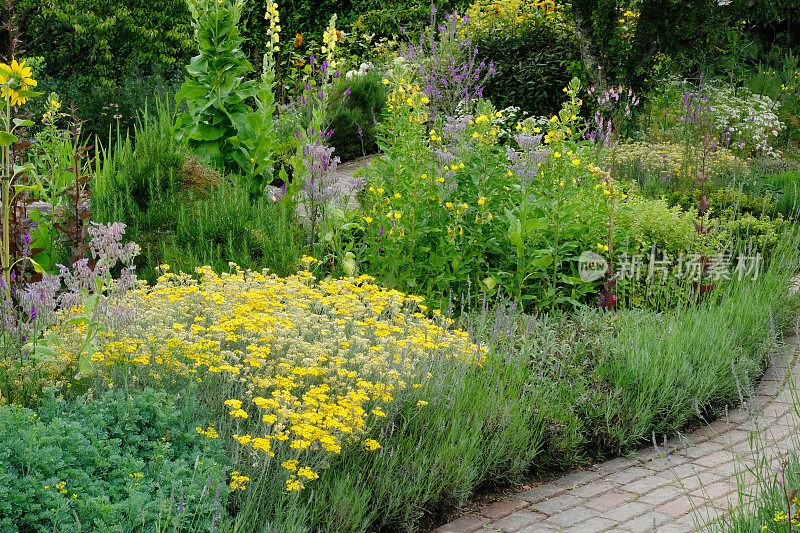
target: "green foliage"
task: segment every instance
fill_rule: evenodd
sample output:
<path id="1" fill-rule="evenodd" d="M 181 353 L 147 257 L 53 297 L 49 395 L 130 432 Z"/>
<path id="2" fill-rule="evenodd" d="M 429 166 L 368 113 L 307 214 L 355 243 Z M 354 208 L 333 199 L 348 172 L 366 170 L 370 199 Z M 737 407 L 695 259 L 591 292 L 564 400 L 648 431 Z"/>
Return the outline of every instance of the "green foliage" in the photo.
<path id="1" fill-rule="evenodd" d="M 170 71 L 187 59 L 192 45 L 189 15 L 185 2 L 181 0 L 129 1 L 124 3 L 93 0 L 57 0 L 42 4 L 27 0 L 21 0 L 16 6 L 17 24 L 25 34 L 25 46 L 29 54 L 46 57 L 47 73 L 57 79 L 71 78 L 80 88 L 87 89 L 95 85 L 113 88 L 135 69 L 146 76 L 159 70 Z"/>
<path id="2" fill-rule="evenodd" d="M 796 217 L 800 206 L 800 173 L 796 171 L 785 171 L 778 174 L 769 174 L 763 177 L 760 181 L 755 183 L 753 187 L 757 192 L 768 196 L 774 199 L 776 212 L 780 213 L 785 217 Z"/>
<path id="3" fill-rule="evenodd" d="M 238 27 L 242 6 L 241 2 L 236 3 L 201 0 L 190 4 L 195 26 L 195 35 L 201 53 L 192 59 L 187 68 L 188 76 L 176 98 L 179 103 L 186 98 L 188 111 L 179 115 L 176 122 L 179 139 L 185 140 L 191 150 L 217 168 L 241 173 L 255 192 L 272 181 L 272 147 L 275 141 L 271 118 L 275 110 L 272 88 L 272 73 L 264 72 L 260 81 L 253 80 L 243 81 L 254 69 L 241 50 L 242 41 Z M 255 110 L 249 106 L 251 98 L 256 102 Z"/>
<path id="4" fill-rule="evenodd" d="M 5 430 L 0 435 L 0 447 L 5 451 L 0 458 L 0 529 L 11 532 L 60 530 L 68 533 L 91 530 L 163 531 L 168 527 L 178 530 L 210 530 L 215 513 L 221 513 L 223 523 L 227 520 L 224 504 L 229 490 L 223 477 L 224 455 L 219 441 L 198 435 L 195 429 L 202 414 L 191 397 L 179 397 L 149 389 L 131 396 L 125 390 L 110 391 L 97 398 L 89 396 L 72 401 L 50 395 L 38 413 L 13 405 L 0 407 L 0 422 Z"/>
<path id="5" fill-rule="evenodd" d="M 103 211 L 114 204 L 119 205 L 115 213 L 119 220 L 129 221 L 138 220 L 144 225 L 154 225 L 147 218 L 153 207 L 170 201 L 180 192 L 181 184 L 177 174 L 184 160 L 174 134 L 174 115 L 169 107 L 157 102 L 156 114 L 153 118 L 146 112 L 141 115 L 134 131 L 134 135 L 116 143 L 113 149 L 99 149 L 97 176 L 92 192 L 100 219 L 110 219 Z"/>
<path id="6" fill-rule="evenodd" d="M 497 72 L 486 80 L 483 92 L 499 109 L 510 106 L 519 107 L 528 114 L 540 115 L 554 113 L 561 107 L 561 91 L 575 75 L 580 74 L 580 57 L 577 42 L 570 27 L 564 23 L 563 15 L 557 12 L 547 13 L 538 7 L 526 6 L 513 1 L 490 3 L 474 2 L 468 13 L 473 41 L 482 59 L 493 64 Z M 495 9 L 499 11 L 499 15 L 493 14 Z M 508 21 L 500 17 L 512 17 Z M 523 18 L 517 23 L 516 17 Z"/>
<path id="7" fill-rule="evenodd" d="M 41 59 L 34 72 L 40 88 L 44 93 L 57 92 L 64 102 L 76 104 L 78 116 L 87 121 L 82 130 L 88 140 L 97 135 L 106 138 L 111 128 L 121 128 L 123 132 L 134 125 L 139 110 L 145 107 L 146 100 L 174 93 L 178 73 L 191 55 L 192 39 L 189 13 L 183 0 L 157 0 L 153 2 L 106 2 L 95 0 L 58 0 L 45 4 L 32 0 L 22 0 L 15 3 L 14 11 L 27 53 Z M 3 47 L 9 40 L 4 36 L 0 41 Z M 38 112 L 42 107 L 34 106 L 31 111 Z"/>
<path id="8" fill-rule="evenodd" d="M 670 207 L 666 199 L 649 199 L 633 194 L 628 199 L 625 205 L 626 209 L 621 209 L 616 215 L 615 223 L 619 224 L 624 232 L 627 251 L 631 253 L 649 253 L 654 245 L 659 257 L 663 251 L 673 258 L 690 250 L 712 254 L 724 246 L 726 242 L 724 234 L 711 233 L 709 241 L 702 245 L 698 240 L 693 224 L 697 217 L 695 212 L 687 212 L 679 206 Z"/>
<path id="9" fill-rule="evenodd" d="M 157 276 L 154 267 L 164 262 L 191 273 L 197 266 L 212 265 L 218 270 L 227 270 L 229 261 L 258 270 L 267 267 L 285 275 L 300 256 L 299 239 L 290 213 L 285 206 L 272 205 L 262 193 L 254 199 L 241 179 L 235 177 L 223 179 L 218 173 L 183 154 L 184 148 L 177 143 L 174 133 L 173 116 L 166 107 L 159 105 L 156 118 L 143 115 L 135 132 L 135 147 L 130 138 L 118 143 L 114 150 L 104 153 L 99 161 L 92 196 L 95 217 L 102 222 L 121 221 L 127 224 L 126 237 L 140 244 L 143 252 L 137 263 L 139 278 L 154 281 Z"/>
<path id="10" fill-rule="evenodd" d="M 431 2 L 416 0 L 411 2 L 399 0 L 382 1 L 378 0 L 355 0 L 353 12 L 354 18 L 354 29 L 365 34 L 373 34 L 380 37 L 389 37 L 401 34 L 401 28 L 405 28 L 413 38 L 419 35 L 426 24 L 430 24 L 431 8 Z M 451 9 L 454 2 L 435 2 L 438 10 L 444 13 Z"/>
<path id="11" fill-rule="evenodd" d="M 336 149 L 335 154 L 343 161 L 373 153 L 377 150 L 376 137 L 376 122 L 383 114 L 386 103 L 386 93 L 380 77 L 377 73 L 371 72 L 361 76 L 356 76 L 352 79 L 341 81 L 337 86 L 331 98 L 330 106 L 327 111 L 329 116 L 326 121 L 333 132 L 328 142 Z M 345 96 L 346 90 L 350 93 Z"/>
<path id="12" fill-rule="evenodd" d="M 475 41 L 480 53 L 487 62 L 491 60 L 497 70 L 496 74 L 488 79 L 484 88 L 484 95 L 499 107 L 516 106 L 531 114 L 544 114 L 554 112 L 559 108 L 559 89 L 565 86 L 576 73 L 575 64 L 577 52 L 574 40 L 550 34 L 545 30 L 532 30 L 520 34 L 512 40 L 500 35 L 483 38 Z"/>
<path id="13" fill-rule="evenodd" d="M 748 212 L 731 220 L 722 221 L 723 228 L 732 238 L 741 242 L 741 251 L 751 254 L 758 253 L 763 257 L 772 258 L 777 245 L 784 236 L 787 229 L 791 228 L 791 223 L 779 215 L 774 218 L 762 213 L 757 218 Z"/>

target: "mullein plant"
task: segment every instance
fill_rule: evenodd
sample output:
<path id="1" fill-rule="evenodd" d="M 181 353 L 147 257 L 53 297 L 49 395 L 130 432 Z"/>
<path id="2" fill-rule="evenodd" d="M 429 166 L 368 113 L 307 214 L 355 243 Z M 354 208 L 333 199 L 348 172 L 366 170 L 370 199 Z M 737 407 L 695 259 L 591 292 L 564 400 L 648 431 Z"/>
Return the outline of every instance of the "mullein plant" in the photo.
<path id="1" fill-rule="evenodd" d="M 273 90 L 274 78 L 271 55 L 277 48 L 278 25 L 276 4 L 271 4 L 267 14 L 274 23 L 270 25 L 270 43 L 260 80 L 244 80 L 255 69 L 241 50 L 243 40 L 238 27 L 244 3 L 240 1 L 193 0 L 188 4 L 193 17 L 199 54 L 193 58 L 187 68 L 187 78 L 176 97 L 177 103 L 186 100 L 187 112 L 179 114 L 176 120 L 176 128 L 179 140 L 183 139 L 198 156 L 220 169 L 241 174 L 249 185 L 252 193 L 258 193 L 271 182 L 274 163 L 272 159 L 273 146 L 276 140 L 273 124 L 275 105 Z M 255 109 L 250 104 L 251 100 L 255 102 Z"/>

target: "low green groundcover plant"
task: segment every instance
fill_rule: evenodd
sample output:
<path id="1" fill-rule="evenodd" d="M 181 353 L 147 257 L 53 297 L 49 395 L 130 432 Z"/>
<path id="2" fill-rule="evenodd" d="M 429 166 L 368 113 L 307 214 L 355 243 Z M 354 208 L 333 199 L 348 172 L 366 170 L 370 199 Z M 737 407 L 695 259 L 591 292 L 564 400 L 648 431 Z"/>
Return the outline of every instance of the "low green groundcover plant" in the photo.
<path id="1" fill-rule="evenodd" d="M 227 460 L 219 440 L 199 434 L 196 429 L 203 417 L 203 411 L 191 396 L 150 389 L 139 390 L 111 390 L 94 397 L 91 392 L 71 400 L 50 394 L 36 412 L 13 404 L 0 407 L 0 522 L 0 530 L 10 532 L 47 531 L 71 532 L 90 531 L 210 531 L 228 521 L 224 503 L 230 489 L 225 481 Z"/>

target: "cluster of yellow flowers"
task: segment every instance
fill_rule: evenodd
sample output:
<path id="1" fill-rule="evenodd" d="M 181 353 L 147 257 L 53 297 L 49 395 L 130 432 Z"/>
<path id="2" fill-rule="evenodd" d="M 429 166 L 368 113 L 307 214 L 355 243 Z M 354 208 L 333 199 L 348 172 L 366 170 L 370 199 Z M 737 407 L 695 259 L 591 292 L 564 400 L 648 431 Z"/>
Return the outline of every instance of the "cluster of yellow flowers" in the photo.
<path id="1" fill-rule="evenodd" d="M 425 106 L 429 103 L 429 99 L 421 90 L 419 85 L 415 84 L 406 84 L 402 78 L 399 83 L 395 84 L 392 91 L 387 98 L 388 111 L 396 113 L 400 111 L 408 113 L 408 122 L 419 125 L 428 121 L 428 114 Z M 393 83 L 388 79 L 384 79 L 383 82 L 387 86 Z"/>
<path id="2" fill-rule="evenodd" d="M 238 489 L 244 491 L 246 488 L 246 483 L 250 481 L 249 477 L 241 474 L 235 469 L 231 474 L 230 488 L 232 492 Z"/>
<path id="3" fill-rule="evenodd" d="M 42 117 L 42 123 L 48 126 L 53 124 L 57 118 L 66 116 L 66 114 L 59 112 L 62 105 L 58 95 L 53 91 L 47 98 L 45 111 Z"/>
<path id="4" fill-rule="evenodd" d="M 379 443 L 363 437 L 376 420 L 386 417 L 386 407 L 405 391 L 420 387 L 439 364 L 481 364 L 487 349 L 471 344 L 466 332 L 448 329 L 449 321 L 426 318 L 423 299 L 376 286 L 369 276 L 316 282 L 308 270 L 286 278 L 237 269 L 231 273 L 216 274 L 209 266 L 197 269 L 200 279 L 163 270 L 155 287 L 141 286 L 127 295 L 127 302 L 137 308 L 138 322 L 123 334 L 105 333 L 98 338 L 98 347 L 91 360 L 113 388 L 114 369 L 133 370 L 138 380 L 160 385 L 186 378 L 201 383 L 227 407 L 237 440 L 254 463 L 279 454 L 305 463 L 286 463 L 288 489 L 298 490 L 318 475 L 308 466 L 321 454 L 339 454 L 345 446 L 359 444 L 369 450 L 379 449 Z M 80 328 L 63 324 L 63 353 L 81 342 Z M 211 425 L 196 431 L 207 438 L 217 438 L 217 430 Z"/>
<path id="5" fill-rule="evenodd" d="M 631 11 L 630 9 L 625 10 L 621 9 L 619 10 L 622 12 L 621 17 L 618 22 L 623 24 L 628 23 L 635 23 L 639 17 L 641 13 Z"/>
<path id="6" fill-rule="evenodd" d="M 0 95 L 5 102 L 10 102 L 11 106 L 23 105 L 27 102 L 28 98 L 25 94 L 31 87 L 36 87 L 38 83 L 32 77 L 32 71 L 30 67 L 25 67 L 25 59 L 20 62 L 13 58 L 10 64 L 0 63 Z"/>
<path id="7" fill-rule="evenodd" d="M 497 138 L 500 133 L 500 128 L 493 123 L 493 118 L 502 118 L 502 113 L 498 110 L 492 117 L 482 114 L 468 121 L 470 126 L 477 126 L 476 130 L 472 134 L 472 139 L 487 145 L 493 145 L 497 143 Z"/>
<path id="8" fill-rule="evenodd" d="M 497 31 L 512 32 L 521 25 L 535 25 L 555 21 L 561 14 L 563 6 L 551 0 L 529 2 L 522 0 L 477 0 L 472 3 L 467 11 L 469 19 L 469 27 L 472 32 L 479 33 Z"/>
<path id="9" fill-rule="evenodd" d="M 332 72 L 335 67 L 334 53 L 336 48 L 336 44 L 339 39 L 340 33 L 336 28 L 337 15 L 333 14 L 326 29 L 323 33 L 323 45 L 320 51 L 324 54 L 327 54 L 327 61 Z"/>
<path id="10" fill-rule="evenodd" d="M 267 10 L 265 14 L 265 18 L 269 25 L 267 29 L 267 37 L 266 52 L 271 53 L 280 52 L 279 42 L 281 29 L 280 24 L 280 19 L 277 2 L 269 2 Z"/>
<path id="11" fill-rule="evenodd" d="M 215 429 L 213 424 L 209 423 L 207 428 L 205 430 L 201 427 L 197 427 L 196 430 L 199 434 L 205 436 L 206 438 L 213 439 L 219 438 L 219 435 Z"/>

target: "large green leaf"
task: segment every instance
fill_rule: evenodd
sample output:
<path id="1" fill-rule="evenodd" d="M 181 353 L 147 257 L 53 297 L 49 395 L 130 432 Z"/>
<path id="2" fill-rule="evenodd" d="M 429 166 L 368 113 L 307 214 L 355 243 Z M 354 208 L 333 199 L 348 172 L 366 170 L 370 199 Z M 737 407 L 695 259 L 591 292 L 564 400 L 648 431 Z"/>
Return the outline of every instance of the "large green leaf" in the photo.
<path id="1" fill-rule="evenodd" d="M 214 126 L 207 124 L 201 123 L 195 125 L 189 136 L 192 139 L 202 141 L 213 141 L 222 138 L 228 130 L 228 128 L 223 126 Z"/>
<path id="2" fill-rule="evenodd" d="M 60 354 L 55 350 L 45 345 L 31 343 L 27 343 L 23 348 L 28 352 L 29 356 L 35 359 L 45 361 L 53 361 L 59 358 Z"/>
<path id="3" fill-rule="evenodd" d="M 81 376 L 85 377 L 94 375 L 95 371 L 93 366 L 91 362 L 91 356 L 89 353 L 90 350 L 84 350 L 78 357 L 78 368 Z"/>
<path id="4" fill-rule="evenodd" d="M 8 147 L 15 143 L 19 141 L 19 138 L 12 134 L 8 132 L 4 131 L 0 131 L 0 147 Z"/>

